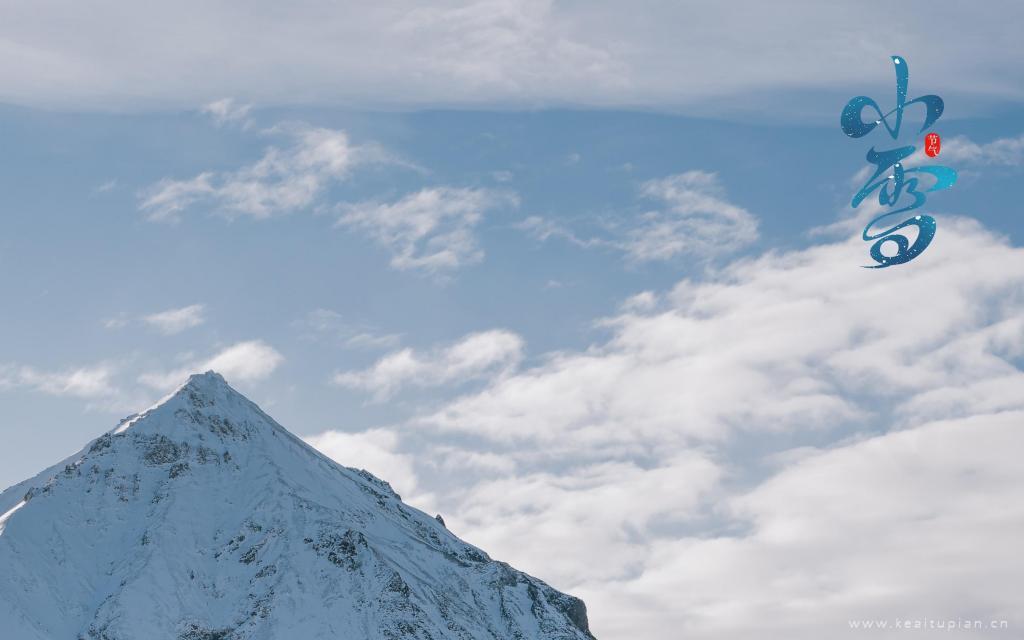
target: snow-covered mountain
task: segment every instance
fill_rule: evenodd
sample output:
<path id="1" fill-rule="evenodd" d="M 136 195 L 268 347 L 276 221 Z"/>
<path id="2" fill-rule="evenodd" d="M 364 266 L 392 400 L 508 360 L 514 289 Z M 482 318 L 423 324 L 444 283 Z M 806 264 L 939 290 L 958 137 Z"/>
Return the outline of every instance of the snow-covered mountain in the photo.
<path id="1" fill-rule="evenodd" d="M 79 454 L 0 494 L 0 633 L 5 640 L 184 640 L 541 639 L 581 640 L 591 638 L 584 603 L 514 569 L 455 537 L 436 519 L 405 505 L 389 485 L 368 473 L 343 467 L 323 456 L 284 429 L 212 371 L 192 378 L 171 397 L 90 443 Z"/>

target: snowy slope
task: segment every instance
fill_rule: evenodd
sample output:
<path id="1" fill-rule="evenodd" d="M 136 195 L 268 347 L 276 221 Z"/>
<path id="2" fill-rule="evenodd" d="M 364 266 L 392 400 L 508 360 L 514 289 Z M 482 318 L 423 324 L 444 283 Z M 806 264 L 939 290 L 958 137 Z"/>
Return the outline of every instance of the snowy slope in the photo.
<path id="1" fill-rule="evenodd" d="M 437 520 L 403 504 L 388 484 L 367 473 L 339 466 L 297 439 L 225 383 L 219 375 L 211 372 L 193 377 L 174 396 L 90 443 L 81 453 L 0 495 L 0 636 L 6 640 L 291 640 L 415 638 L 420 639 L 591 639 L 583 603 L 503 564 L 452 535 Z"/>

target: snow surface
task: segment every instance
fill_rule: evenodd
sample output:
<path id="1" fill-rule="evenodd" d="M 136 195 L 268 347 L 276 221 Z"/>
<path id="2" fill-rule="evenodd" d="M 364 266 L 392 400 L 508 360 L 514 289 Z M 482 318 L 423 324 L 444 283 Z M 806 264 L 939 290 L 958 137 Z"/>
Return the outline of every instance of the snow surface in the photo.
<path id="1" fill-rule="evenodd" d="M 439 521 L 404 504 L 388 484 L 366 472 L 339 466 L 285 430 L 213 372 L 194 376 L 171 397 L 93 441 L 81 453 L 0 494 L 0 629 L 4 638 L 19 640 L 220 640 L 535 639 L 581 640 L 590 638 L 584 603 L 514 569 L 455 537 Z"/>
<path id="2" fill-rule="evenodd" d="M 14 507 L 9 510 L 0 516 L 0 535 L 2 535 L 6 525 L 6 523 L 11 517 L 14 513 L 27 504 L 28 500 L 24 499 Z"/>

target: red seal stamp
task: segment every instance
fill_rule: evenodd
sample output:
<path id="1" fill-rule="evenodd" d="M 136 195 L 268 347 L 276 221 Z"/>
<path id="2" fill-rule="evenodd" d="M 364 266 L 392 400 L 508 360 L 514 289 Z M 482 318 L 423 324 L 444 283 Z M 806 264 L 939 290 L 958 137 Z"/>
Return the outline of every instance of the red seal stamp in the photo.
<path id="1" fill-rule="evenodd" d="M 925 137 L 925 152 L 928 157 L 936 157 L 941 152 L 941 137 L 936 133 L 932 132 L 927 134 Z"/>

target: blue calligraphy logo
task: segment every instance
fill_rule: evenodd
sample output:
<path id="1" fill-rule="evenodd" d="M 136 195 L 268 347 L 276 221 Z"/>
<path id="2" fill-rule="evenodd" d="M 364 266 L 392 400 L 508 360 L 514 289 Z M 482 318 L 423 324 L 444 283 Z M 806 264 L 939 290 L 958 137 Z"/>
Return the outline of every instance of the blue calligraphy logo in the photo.
<path id="1" fill-rule="evenodd" d="M 957 181 L 957 172 L 952 168 L 941 166 L 904 167 L 903 161 L 914 153 L 916 146 L 904 146 L 877 152 L 873 145 L 866 155 L 867 162 L 876 167 L 874 173 L 852 199 L 851 206 L 855 208 L 877 189 L 879 204 L 892 209 L 873 218 L 865 227 L 862 236 L 864 241 L 873 242 L 869 254 L 876 263 L 865 268 L 883 268 L 908 262 L 922 253 L 930 244 L 936 232 L 936 220 L 929 215 L 919 214 L 881 231 L 872 229 L 884 219 L 889 219 L 886 224 L 892 224 L 891 217 L 917 209 L 925 204 L 927 193 L 949 188 Z M 844 133 L 851 138 L 860 138 L 869 134 L 880 125 L 884 126 L 893 140 L 898 140 L 903 121 L 904 110 L 913 105 L 922 105 L 925 110 L 925 118 L 918 135 L 933 125 L 941 116 L 944 110 L 944 101 L 938 95 L 926 95 L 907 101 L 909 71 L 906 59 L 900 56 L 892 56 L 896 74 L 896 106 L 884 114 L 877 102 L 870 97 L 860 96 L 851 99 L 843 110 L 840 122 Z M 912 226 L 917 228 L 916 238 L 912 244 L 902 230 Z M 929 175 L 931 184 L 927 188 L 919 187 L 919 179 L 923 174 Z M 887 243 L 895 244 L 895 255 L 884 255 L 882 249 Z M 862 116 L 865 109 L 873 110 L 876 116 L 865 123 Z"/>

